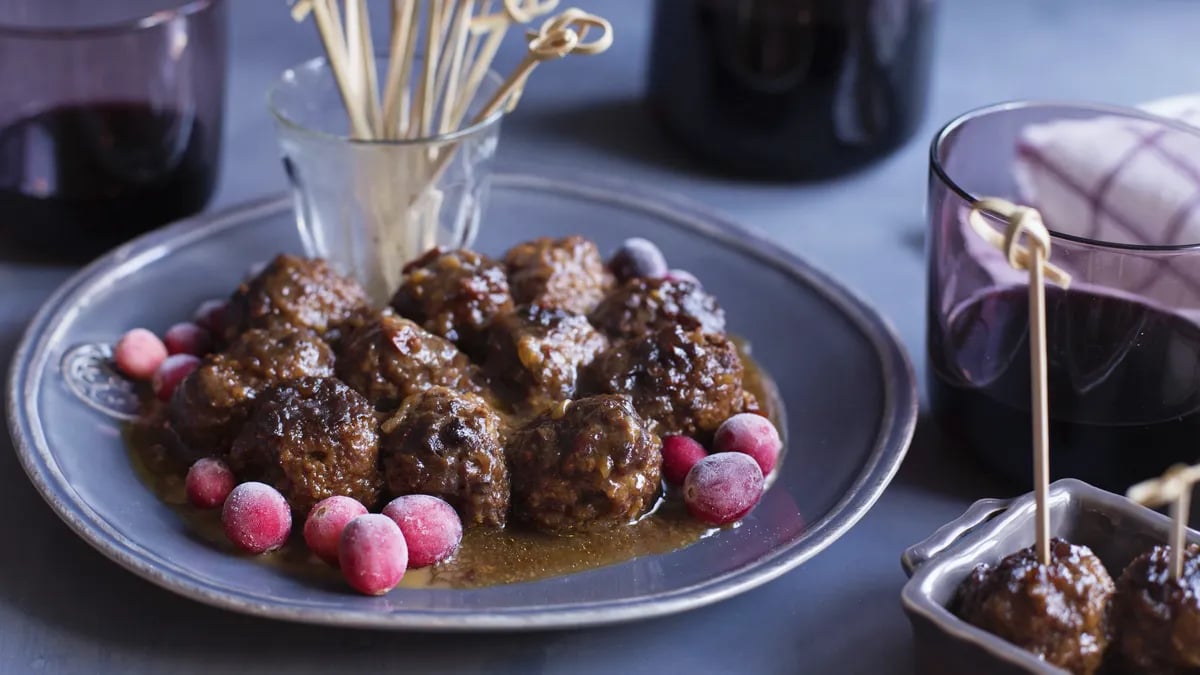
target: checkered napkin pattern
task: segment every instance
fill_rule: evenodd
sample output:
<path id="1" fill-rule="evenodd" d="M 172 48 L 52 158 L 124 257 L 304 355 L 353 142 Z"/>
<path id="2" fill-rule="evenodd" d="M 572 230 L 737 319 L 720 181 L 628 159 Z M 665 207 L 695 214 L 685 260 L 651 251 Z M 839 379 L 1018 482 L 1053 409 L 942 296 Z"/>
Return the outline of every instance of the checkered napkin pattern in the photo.
<path id="1" fill-rule="evenodd" d="M 1037 208 L 1050 229 L 1096 240 L 1133 245 L 1177 245 L 1200 244 L 1200 138 L 1147 121 L 1105 116 L 1084 120 L 1061 120 L 1027 126 L 1019 135 L 1012 170 L 1020 202 Z M 1075 270 L 1071 254 L 1055 255 L 1054 262 L 1074 275 L 1102 286 L 1120 287 L 1181 309 L 1200 309 L 1200 280 L 1196 262 L 1172 255 L 1134 255 L 1124 260 L 1119 270 Z M 1200 127 L 1200 96 L 1184 96 L 1152 102 L 1142 109 Z M 1016 273 L 989 247 L 972 241 L 967 230 L 968 254 L 977 259 L 998 284 L 1020 283 L 1025 273 Z"/>

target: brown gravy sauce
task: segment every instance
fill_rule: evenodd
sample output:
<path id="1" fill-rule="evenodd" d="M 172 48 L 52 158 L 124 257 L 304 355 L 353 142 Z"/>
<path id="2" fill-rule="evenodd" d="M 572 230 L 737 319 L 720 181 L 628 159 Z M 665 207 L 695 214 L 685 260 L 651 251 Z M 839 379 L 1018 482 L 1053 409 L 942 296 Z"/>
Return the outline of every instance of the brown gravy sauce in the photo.
<path id="1" fill-rule="evenodd" d="M 400 587 L 469 588 L 538 580 L 610 565 L 642 556 L 660 554 L 684 548 L 720 530 L 690 518 L 678 495 L 669 487 L 653 511 L 630 525 L 602 532 L 553 535 L 512 527 L 502 530 L 475 528 L 465 530 L 461 547 L 453 558 L 428 568 L 409 570 Z M 171 449 L 173 441 L 165 426 L 162 406 L 148 402 L 146 416 L 125 426 L 125 436 L 132 463 L 139 476 L 162 501 L 174 509 L 197 537 L 232 555 L 242 555 L 225 538 L 220 521 L 220 509 L 200 510 L 188 505 L 184 486 L 187 464 Z M 334 582 L 340 580 L 338 572 L 309 554 L 301 536 L 302 523 L 293 523 L 293 538 L 279 551 L 261 556 L 262 560 L 298 577 Z M 785 429 L 782 404 L 773 380 L 750 358 L 748 345 L 739 338 L 736 342 L 745 366 L 744 388 L 753 393 L 776 426 Z"/>

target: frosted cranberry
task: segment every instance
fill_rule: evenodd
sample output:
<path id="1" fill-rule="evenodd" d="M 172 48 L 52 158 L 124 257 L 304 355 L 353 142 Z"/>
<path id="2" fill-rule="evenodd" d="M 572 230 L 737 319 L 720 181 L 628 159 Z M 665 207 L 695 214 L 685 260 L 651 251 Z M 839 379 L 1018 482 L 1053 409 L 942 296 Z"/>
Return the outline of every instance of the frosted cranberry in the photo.
<path id="1" fill-rule="evenodd" d="M 189 354 L 197 356 L 201 356 L 208 353 L 211 348 L 211 335 L 209 331 L 194 323 L 186 322 L 172 325 L 164 335 L 164 342 L 169 354 Z"/>
<path id="2" fill-rule="evenodd" d="M 212 334 L 219 335 L 223 332 L 225 316 L 228 304 L 227 300 L 217 299 L 210 299 L 200 304 L 193 316 L 194 323 L 207 330 Z"/>
<path id="3" fill-rule="evenodd" d="M 676 485 L 682 485 L 688 473 L 695 464 L 706 456 L 707 452 L 699 442 L 687 436 L 667 436 L 663 438 L 662 453 L 662 475 L 670 483 Z"/>
<path id="4" fill-rule="evenodd" d="M 182 380 L 199 366 L 201 362 L 199 357 L 189 354 L 176 354 L 166 358 L 152 377 L 152 388 L 159 401 L 169 401 L 175 389 Z"/>
<path id="5" fill-rule="evenodd" d="M 188 498 L 191 504 L 199 508 L 206 509 L 221 507 L 237 483 L 234 475 L 227 465 L 220 459 L 210 457 L 198 460 L 189 469 L 186 476 L 185 485 Z"/>
<path id="6" fill-rule="evenodd" d="M 409 567 L 418 568 L 438 563 L 450 557 L 458 548 L 462 538 L 463 527 L 460 519 L 453 507 L 443 500 L 429 495 L 408 495 L 396 498 L 383 509 L 382 513 L 396 522 L 404 536 L 408 547 Z"/>
<path id="7" fill-rule="evenodd" d="M 303 531 L 304 539 L 310 551 L 330 565 L 338 566 L 339 548 L 340 537 L 346 525 L 355 518 L 368 513 L 368 509 L 355 499 L 344 496 L 332 496 L 317 503 L 310 512 L 306 520 Z"/>
<path id="8" fill-rule="evenodd" d="M 395 522 L 389 517 L 379 514 L 367 514 L 356 517 L 345 526 L 339 542 L 339 563 L 344 577 L 355 590 L 368 595 L 382 595 L 395 588 L 402 578 L 407 568 L 408 550 L 404 536 Z"/>
<path id="9" fill-rule="evenodd" d="M 117 369 L 128 377 L 138 380 L 149 380 L 169 354 L 167 348 L 155 334 L 145 328 L 136 328 L 125 333 L 115 345 L 113 357 Z"/>
<path id="10" fill-rule="evenodd" d="M 748 455 L 731 452 L 723 452 L 710 455 L 696 463 L 688 474 L 684 484 L 684 501 L 691 516 L 709 524 L 722 525 L 739 520 L 757 504 L 763 492 L 763 475 L 757 463 Z"/>
<path id="11" fill-rule="evenodd" d="M 775 426 L 768 418 L 752 413 L 741 413 L 728 418 L 717 430 L 713 443 L 713 452 L 739 452 L 750 456 L 755 459 L 764 475 L 768 475 L 774 469 L 783 444 Z"/>
<path id="12" fill-rule="evenodd" d="M 698 287 L 702 285 L 699 279 L 694 275 L 686 270 L 680 269 L 672 269 L 667 272 L 666 277 L 669 281 L 676 282 L 688 282 L 693 284 Z"/>
<path id="13" fill-rule="evenodd" d="M 222 521 L 226 536 L 239 548 L 250 553 L 259 554 L 280 548 L 287 541 L 291 528 L 291 511 L 286 499 L 274 488 L 261 482 L 246 482 L 235 487 L 225 501 L 222 513 Z"/>
<path id="14" fill-rule="evenodd" d="M 645 238 L 631 238 L 624 241 L 609 261 L 609 267 L 618 280 L 623 281 L 633 278 L 660 278 L 667 274 L 668 268 L 665 257 L 657 245 Z"/>

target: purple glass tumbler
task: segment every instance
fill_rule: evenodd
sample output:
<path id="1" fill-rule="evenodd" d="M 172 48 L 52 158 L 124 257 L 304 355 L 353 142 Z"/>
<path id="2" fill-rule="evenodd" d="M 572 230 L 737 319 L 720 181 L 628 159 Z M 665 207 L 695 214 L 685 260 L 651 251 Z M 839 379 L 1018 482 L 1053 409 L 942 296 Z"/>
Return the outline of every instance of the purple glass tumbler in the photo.
<path id="1" fill-rule="evenodd" d="M 952 443 L 976 454 L 993 470 L 1023 486 L 1032 478 L 1027 274 L 1010 269 L 1002 254 L 982 241 L 965 222 L 970 202 L 987 195 L 1039 208 L 1052 235 L 1051 261 L 1073 277 L 1068 287 L 1047 286 L 1048 367 L 1052 478 L 1072 476 L 1114 491 L 1158 473 L 1174 463 L 1200 459 L 1200 130 L 1137 110 L 1061 104 L 1011 102 L 975 111 L 953 120 L 937 134 L 932 144 L 928 204 L 927 385 L 933 412 Z"/>
<path id="2" fill-rule="evenodd" d="M 0 131 L 0 233 L 6 246 L 17 245 L 57 259 L 85 260 L 137 234 L 201 210 L 211 197 L 217 177 L 226 74 L 227 24 L 225 0 L 123 0 L 117 3 L 88 0 L 7 0 L 0 4 Z"/>

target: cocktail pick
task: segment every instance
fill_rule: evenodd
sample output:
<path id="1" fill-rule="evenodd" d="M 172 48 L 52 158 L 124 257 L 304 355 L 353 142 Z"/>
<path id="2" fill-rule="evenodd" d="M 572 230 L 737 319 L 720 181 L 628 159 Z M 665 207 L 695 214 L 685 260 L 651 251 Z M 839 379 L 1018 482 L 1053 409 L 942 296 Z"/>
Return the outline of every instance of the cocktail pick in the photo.
<path id="1" fill-rule="evenodd" d="M 1170 515 L 1172 519 L 1172 528 L 1170 540 L 1171 556 L 1169 573 L 1171 579 L 1176 580 L 1182 576 L 1184 555 L 1192 491 L 1195 483 L 1200 481 L 1200 465 L 1188 466 L 1180 464 L 1171 467 L 1160 477 L 1144 481 L 1133 486 L 1127 492 L 1127 498 L 1149 507 L 1155 507 L 1170 503 Z"/>
<path id="2" fill-rule="evenodd" d="M 1034 489 L 1036 504 L 1036 549 L 1039 561 L 1044 565 L 1050 562 L 1050 524 L 1048 504 L 1049 436 L 1047 349 L 1045 306 L 1045 278 L 1049 277 L 1061 286 L 1069 286 L 1070 278 L 1066 272 L 1048 263 L 1051 249 L 1050 236 L 1037 210 L 996 198 L 986 198 L 975 201 L 968 215 L 969 224 L 981 237 L 1002 251 L 1013 268 L 1029 271 L 1029 338 L 1030 348 L 1034 461 Z M 985 211 L 1008 223 L 1002 236 L 986 222 Z M 1025 247 L 1019 242 L 1023 235 L 1027 242 Z"/>

